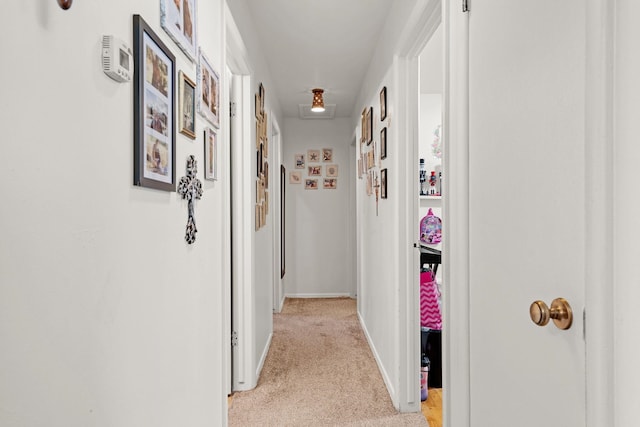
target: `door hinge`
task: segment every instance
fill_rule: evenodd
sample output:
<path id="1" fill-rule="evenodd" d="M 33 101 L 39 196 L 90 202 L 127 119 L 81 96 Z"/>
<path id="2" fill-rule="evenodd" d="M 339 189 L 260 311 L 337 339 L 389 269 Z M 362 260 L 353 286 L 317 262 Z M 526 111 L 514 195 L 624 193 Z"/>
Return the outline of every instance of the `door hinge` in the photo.
<path id="1" fill-rule="evenodd" d="M 236 102 L 230 102 L 230 107 L 229 109 L 230 113 L 230 117 L 232 117 L 232 118 L 236 116 L 236 110 L 237 106 Z"/>
<path id="2" fill-rule="evenodd" d="M 232 331 L 231 338 L 231 346 L 233 347 L 237 347 L 238 345 L 238 335 L 236 331 Z"/>
<path id="3" fill-rule="evenodd" d="M 468 0 L 462 0 L 462 12 L 468 12 L 469 10 Z"/>

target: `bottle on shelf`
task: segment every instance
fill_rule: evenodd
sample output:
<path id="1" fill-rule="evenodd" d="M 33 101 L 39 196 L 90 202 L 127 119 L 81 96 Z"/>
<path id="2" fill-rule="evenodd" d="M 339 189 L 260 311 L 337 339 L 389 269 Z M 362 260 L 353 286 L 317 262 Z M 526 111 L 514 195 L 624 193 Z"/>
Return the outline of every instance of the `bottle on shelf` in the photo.
<path id="1" fill-rule="evenodd" d="M 428 375 L 430 366 L 430 362 L 428 357 L 424 354 L 422 354 L 421 362 L 420 381 L 421 401 L 427 400 L 428 396 Z"/>
<path id="2" fill-rule="evenodd" d="M 436 195 L 436 180 L 435 171 L 431 171 L 431 174 L 429 178 L 429 183 L 430 187 L 429 191 L 429 195 Z"/>

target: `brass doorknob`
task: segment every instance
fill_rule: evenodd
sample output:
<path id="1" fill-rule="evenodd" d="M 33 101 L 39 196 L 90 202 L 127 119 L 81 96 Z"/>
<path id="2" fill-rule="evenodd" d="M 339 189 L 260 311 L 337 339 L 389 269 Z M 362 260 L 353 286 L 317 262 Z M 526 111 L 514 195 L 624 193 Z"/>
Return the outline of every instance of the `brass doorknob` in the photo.
<path id="1" fill-rule="evenodd" d="M 553 319 L 555 325 L 560 329 L 565 330 L 571 327 L 573 316 L 571 307 L 565 299 L 561 298 L 557 298 L 553 300 L 550 308 L 542 301 L 538 300 L 533 302 L 530 307 L 530 316 L 532 321 L 539 326 L 544 326 L 548 323 L 550 319 Z"/>

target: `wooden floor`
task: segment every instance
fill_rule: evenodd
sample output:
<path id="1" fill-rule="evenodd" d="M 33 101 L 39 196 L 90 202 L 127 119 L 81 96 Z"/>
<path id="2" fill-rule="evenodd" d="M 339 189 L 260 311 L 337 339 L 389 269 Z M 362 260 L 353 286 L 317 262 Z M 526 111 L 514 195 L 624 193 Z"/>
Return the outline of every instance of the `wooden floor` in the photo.
<path id="1" fill-rule="evenodd" d="M 426 401 L 422 402 L 421 406 L 422 408 L 422 413 L 426 419 L 430 427 L 442 427 L 442 388 L 430 388 L 428 391 L 428 397 Z"/>

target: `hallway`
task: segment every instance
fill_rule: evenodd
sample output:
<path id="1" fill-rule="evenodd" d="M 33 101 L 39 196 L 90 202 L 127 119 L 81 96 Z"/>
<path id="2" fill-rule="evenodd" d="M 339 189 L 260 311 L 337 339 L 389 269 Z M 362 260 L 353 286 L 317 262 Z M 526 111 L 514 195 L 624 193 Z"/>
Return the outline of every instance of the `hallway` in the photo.
<path id="1" fill-rule="evenodd" d="M 394 408 L 359 322 L 356 312 L 356 300 L 350 298 L 296 299 L 287 298 L 282 313 L 274 315 L 274 335 L 258 386 L 253 391 L 234 393 L 229 412 L 229 426 L 236 426 L 379 426 L 427 426 L 426 421 L 421 413 L 399 414 Z"/>

